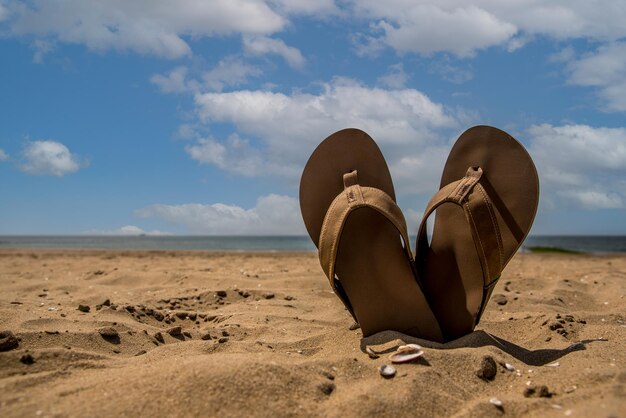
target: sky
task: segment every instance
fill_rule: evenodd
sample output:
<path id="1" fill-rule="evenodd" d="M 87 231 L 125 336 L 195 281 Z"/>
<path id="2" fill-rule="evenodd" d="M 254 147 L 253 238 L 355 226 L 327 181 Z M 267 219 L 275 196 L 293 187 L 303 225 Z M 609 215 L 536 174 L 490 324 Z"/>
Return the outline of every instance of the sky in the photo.
<path id="1" fill-rule="evenodd" d="M 340 128 L 355 127 L 368 132 L 380 146 L 392 173 L 399 204 L 414 234 L 428 199 L 436 192 L 447 154 L 458 135 L 473 125 L 488 124 L 509 132 L 526 146 L 538 169 L 542 194 L 532 235 L 626 234 L 626 3 L 622 0 L 439 0 L 177 0 L 0 0 L 0 234 L 94 234 L 305 235 L 298 204 L 299 179 L 306 161 L 320 141 Z"/>

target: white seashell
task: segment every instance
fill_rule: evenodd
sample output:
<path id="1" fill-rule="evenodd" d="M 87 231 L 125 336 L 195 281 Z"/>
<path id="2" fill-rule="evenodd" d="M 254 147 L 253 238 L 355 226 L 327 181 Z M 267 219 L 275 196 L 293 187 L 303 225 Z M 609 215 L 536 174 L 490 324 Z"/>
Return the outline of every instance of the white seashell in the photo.
<path id="1" fill-rule="evenodd" d="M 386 378 L 390 378 L 394 377 L 396 373 L 396 369 L 392 366 L 387 365 L 383 365 L 378 368 L 379 372 L 382 376 Z"/>
<path id="2" fill-rule="evenodd" d="M 503 402 L 497 398 L 494 397 L 494 398 L 489 399 L 489 402 L 499 408 L 502 408 L 503 404 Z"/>
<path id="3" fill-rule="evenodd" d="M 510 371 L 514 371 L 516 370 L 514 366 L 508 363 L 505 363 L 504 365 L 507 370 Z"/>
<path id="4" fill-rule="evenodd" d="M 379 355 L 373 350 L 370 347 L 366 347 L 366 352 L 370 358 L 375 359 L 379 358 Z"/>
<path id="5" fill-rule="evenodd" d="M 559 362 L 556 362 L 549 364 L 544 367 L 559 367 L 560 365 L 560 363 Z"/>
<path id="6" fill-rule="evenodd" d="M 401 345 L 394 354 L 393 352 L 389 357 L 392 363 L 401 363 L 410 362 L 422 356 L 424 353 L 420 346 L 416 344 Z"/>

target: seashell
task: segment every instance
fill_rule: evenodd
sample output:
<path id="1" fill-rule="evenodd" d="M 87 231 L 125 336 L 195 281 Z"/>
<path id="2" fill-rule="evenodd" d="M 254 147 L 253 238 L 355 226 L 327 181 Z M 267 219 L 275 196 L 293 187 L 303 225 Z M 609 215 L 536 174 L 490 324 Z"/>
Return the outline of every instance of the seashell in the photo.
<path id="1" fill-rule="evenodd" d="M 391 378 L 395 376 L 396 374 L 396 369 L 392 366 L 387 365 L 383 365 L 378 368 L 378 370 L 381 375 L 382 376 L 386 378 Z"/>
<path id="2" fill-rule="evenodd" d="M 419 345 L 415 344 L 401 345 L 394 354 L 393 352 L 389 357 L 392 363 L 404 363 L 413 361 L 423 355 L 423 351 Z"/>
<path id="3" fill-rule="evenodd" d="M 560 363 L 559 362 L 556 362 L 549 364 L 544 367 L 559 367 L 560 365 Z"/>
<path id="4" fill-rule="evenodd" d="M 493 405 L 500 409 L 503 407 L 503 402 L 497 398 L 493 397 L 494 398 L 489 399 L 489 402 Z"/>
<path id="5" fill-rule="evenodd" d="M 508 363 L 505 363 L 504 366 L 508 371 L 514 371 L 516 370 L 514 366 Z"/>
<path id="6" fill-rule="evenodd" d="M 371 359 L 375 359 L 379 358 L 379 355 L 373 350 L 369 347 L 366 347 L 366 352 Z"/>

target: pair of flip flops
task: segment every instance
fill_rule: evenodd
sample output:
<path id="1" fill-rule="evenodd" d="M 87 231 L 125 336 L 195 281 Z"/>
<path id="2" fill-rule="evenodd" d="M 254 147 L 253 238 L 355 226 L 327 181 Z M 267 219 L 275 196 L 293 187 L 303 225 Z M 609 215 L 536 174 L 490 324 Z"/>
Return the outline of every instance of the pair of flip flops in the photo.
<path id="1" fill-rule="evenodd" d="M 497 128 L 477 125 L 463 133 L 452 148 L 443 172 L 440 188 L 428 204 L 417 236 L 416 253 L 412 252 L 405 219 L 396 203 L 393 183 L 383 155 L 371 137 L 359 129 L 346 129 L 330 135 L 315 150 L 306 165 L 300 182 L 300 205 L 306 227 L 319 252 L 320 262 L 331 287 L 360 325 L 364 337 L 389 329 L 424 339 L 440 342 L 452 340 L 471 332 L 478 323 L 501 272 L 519 248 L 531 228 L 538 204 L 539 187 L 537 173 L 529 154 L 517 140 Z M 427 237 L 426 219 L 436 210 L 432 240 Z"/>

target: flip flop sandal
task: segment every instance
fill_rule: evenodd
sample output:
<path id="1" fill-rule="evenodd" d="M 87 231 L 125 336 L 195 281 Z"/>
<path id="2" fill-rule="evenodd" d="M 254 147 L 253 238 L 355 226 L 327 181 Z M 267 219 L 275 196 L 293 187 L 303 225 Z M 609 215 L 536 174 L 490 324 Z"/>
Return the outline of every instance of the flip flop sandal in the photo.
<path id="1" fill-rule="evenodd" d="M 306 164 L 300 183 L 300 202 L 302 215 L 308 232 L 319 251 L 320 262 L 332 288 L 361 327 L 364 337 L 385 330 L 393 330 L 421 338 L 437 341 L 442 339 L 438 324 L 416 280 L 413 257 L 410 248 L 405 220 L 395 201 L 395 195 L 390 173 L 381 151 L 369 135 L 357 129 L 345 129 L 332 134 L 318 146 Z"/>
<path id="2" fill-rule="evenodd" d="M 446 162 L 439 191 L 428 204 L 417 236 L 416 265 L 419 279 L 444 334 L 445 340 L 452 340 L 471 332 L 479 321 L 501 272 L 517 251 L 530 230 L 537 210 L 539 195 L 538 176 L 531 157 L 520 143 L 504 131 L 488 126 L 476 126 L 465 131 L 455 143 Z M 429 246 L 426 228 L 427 218 L 436 210 L 432 240 Z"/>

